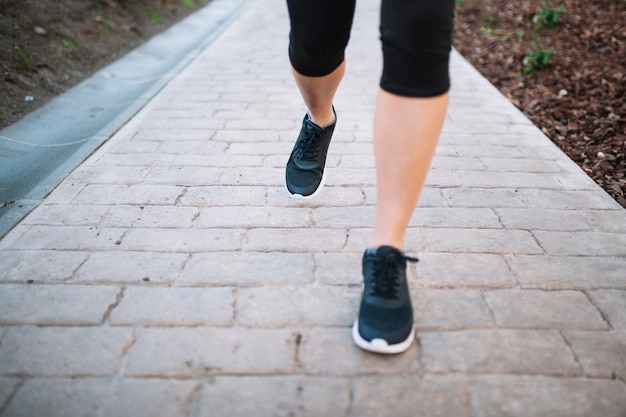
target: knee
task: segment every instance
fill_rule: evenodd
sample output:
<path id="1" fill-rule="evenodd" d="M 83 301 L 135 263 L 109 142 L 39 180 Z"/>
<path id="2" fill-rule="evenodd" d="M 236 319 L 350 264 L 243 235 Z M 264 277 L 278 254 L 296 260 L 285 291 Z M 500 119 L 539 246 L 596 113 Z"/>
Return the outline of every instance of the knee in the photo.
<path id="1" fill-rule="evenodd" d="M 290 37 L 289 50 L 289 55 L 290 61 L 294 69 L 300 74 L 313 77 L 324 76 L 329 74 L 338 67 L 343 62 L 345 48 L 347 44 L 347 40 L 344 41 L 340 38 L 331 38 L 327 36 L 306 37 L 300 36 L 292 30 Z"/>
<path id="2" fill-rule="evenodd" d="M 393 8 L 386 6 L 389 1 L 383 1 L 381 12 L 381 35 L 384 63 L 381 87 L 390 92 L 404 96 L 427 97 L 443 94 L 449 89 L 449 56 L 451 48 L 454 11 L 454 0 L 438 0 L 434 1 L 411 1 L 407 7 L 401 8 L 395 4 Z"/>

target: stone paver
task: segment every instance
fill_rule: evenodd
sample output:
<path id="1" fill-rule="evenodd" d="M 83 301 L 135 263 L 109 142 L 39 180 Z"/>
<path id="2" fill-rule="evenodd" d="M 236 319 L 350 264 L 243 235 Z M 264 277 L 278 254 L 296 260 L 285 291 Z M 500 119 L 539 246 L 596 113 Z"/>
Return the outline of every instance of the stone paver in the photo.
<path id="1" fill-rule="evenodd" d="M 102 323 L 108 310 L 116 304 L 118 296 L 121 292 L 119 288 L 107 286 L 71 286 L 49 285 L 10 285 L 3 285 L 0 295 L 0 325 L 30 324 L 37 325 L 98 325 Z"/>
<path id="2" fill-rule="evenodd" d="M 59 378 L 33 378 L 25 382 L 4 411 L 4 415 L 26 417 L 40 414 L 44 409 L 46 415 L 55 416 L 80 417 L 85 415 L 103 417 L 129 415 L 141 417 L 188 415 L 194 395 L 201 385 L 196 381 L 182 380 L 115 378 L 83 378 L 79 379 Z"/>
<path id="3" fill-rule="evenodd" d="M 378 37 L 378 0 L 359 0 L 348 56 L 347 73 L 335 99 L 339 122 L 328 159 L 327 186 L 314 200 L 289 199 L 284 189 L 284 167 L 305 110 L 292 79 L 287 55 L 288 25 L 286 6 L 277 0 L 248 0 L 235 19 L 133 118 L 54 190 L 29 216 L 0 240 L 0 417 L 47 415 L 52 416 L 473 416 L 624 416 L 626 408 L 626 212 L 457 54 L 453 52 L 451 104 L 431 171 L 407 233 L 407 251 L 421 258 L 408 272 L 418 340 L 405 354 L 391 357 L 368 354 L 353 345 L 350 332 L 361 292 L 360 261 L 373 229 L 376 195 L 371 126 L 381 61 Z M 214 0 L 209 5 L 218 17 L 227 0 Z"/>

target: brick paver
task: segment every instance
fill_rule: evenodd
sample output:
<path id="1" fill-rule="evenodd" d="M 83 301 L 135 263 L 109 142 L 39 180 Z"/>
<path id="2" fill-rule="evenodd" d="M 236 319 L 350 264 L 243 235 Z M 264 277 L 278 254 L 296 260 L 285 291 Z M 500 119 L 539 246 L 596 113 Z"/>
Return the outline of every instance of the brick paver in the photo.
<path id="1" fill-rule="evenodd" d="M 347 75 L 337 94 L 338 129 L 330 149 L 327 186 L 314 201 L 290 200 L 283 186 L 284 167 L 304 111 L 286 59 L 288 24 L 285 4 L 276 0 L 250 0 L 231 25 L 124 127 L 68 177 L 42 204 L 0 241 L 0 416 L 284 416 L 626 416 L 626 212 L 457 54 L 453 53 L 451 104 L 439 147 L 407 236 L 408 253 L 420 255 L 421 263 L 409 266 L 418 340 L 404 355 L 385 357 L 362 352 L 351 342 L 350 325 L 357 312 L 361 286 L 360 257 L 372 230 L 376 197 L 371 141 L 372 113 L 381 63 L 377 31 L 378 1 L 360 0 L 348 55 Z M 208 7 L 220 8 L 226 0 L 214 0 Z"/>

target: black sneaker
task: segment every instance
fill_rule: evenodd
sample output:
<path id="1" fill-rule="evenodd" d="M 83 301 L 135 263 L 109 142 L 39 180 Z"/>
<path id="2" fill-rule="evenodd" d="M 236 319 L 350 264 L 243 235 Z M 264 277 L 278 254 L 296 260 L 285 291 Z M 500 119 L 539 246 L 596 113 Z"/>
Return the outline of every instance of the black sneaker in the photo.
<path id="1" fill-rule="evenodd" d="M 410 347 L 415 337 L 415 330 L 413 324 L 413 311 L 406 276 L 406 269 L 407 261 L 414 262 L 419 260 L 404 255 L 404 253 L 390 246 L 383 246 L 375 249 L 367 249 L 364 254 L 362 263 L 363 267 L 364 286 L 359 315 L 352 328 L 353 341 L 361 348 L 372 352 L 388 354 L 401 353 Z"/>
<path id="2" fill-rule="evenodd" d="M 311 121 L 308 114 L 304 118 L 299 136 L 295 144 L 286 167 L 286 186 L 290 194 L 295 197 L 302 198 L 312 198 L 322 189 L 325 179 L 324 171 L 327 153 L 333 132 L 335 128 L 337 118 L 333 107 L 333 113 L 335 113 L 335 121 L 329 126 L 322 128 Z"/>

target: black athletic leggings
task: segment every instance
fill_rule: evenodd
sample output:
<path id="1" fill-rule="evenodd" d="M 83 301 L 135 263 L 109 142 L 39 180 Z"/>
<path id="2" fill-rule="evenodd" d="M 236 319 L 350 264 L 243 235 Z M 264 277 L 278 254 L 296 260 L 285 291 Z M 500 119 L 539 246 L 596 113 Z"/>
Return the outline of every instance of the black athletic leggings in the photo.
<path id="1" fill-rule="evenodd" d="M 452 34 L 455 0 L 382 0 L 381 8 L 380 27 L 384 63 L 380 86 L 391 93 L 412 97 L 430 97 L 439 95 L 448 91 L 450 85 L 448 68 Z M 343 62 L 353 20 L 356 0 L 287 0 L 291 24 L 289 56 L 294 69 L 302 75 L 314 77 L 328 75 Z"/>

